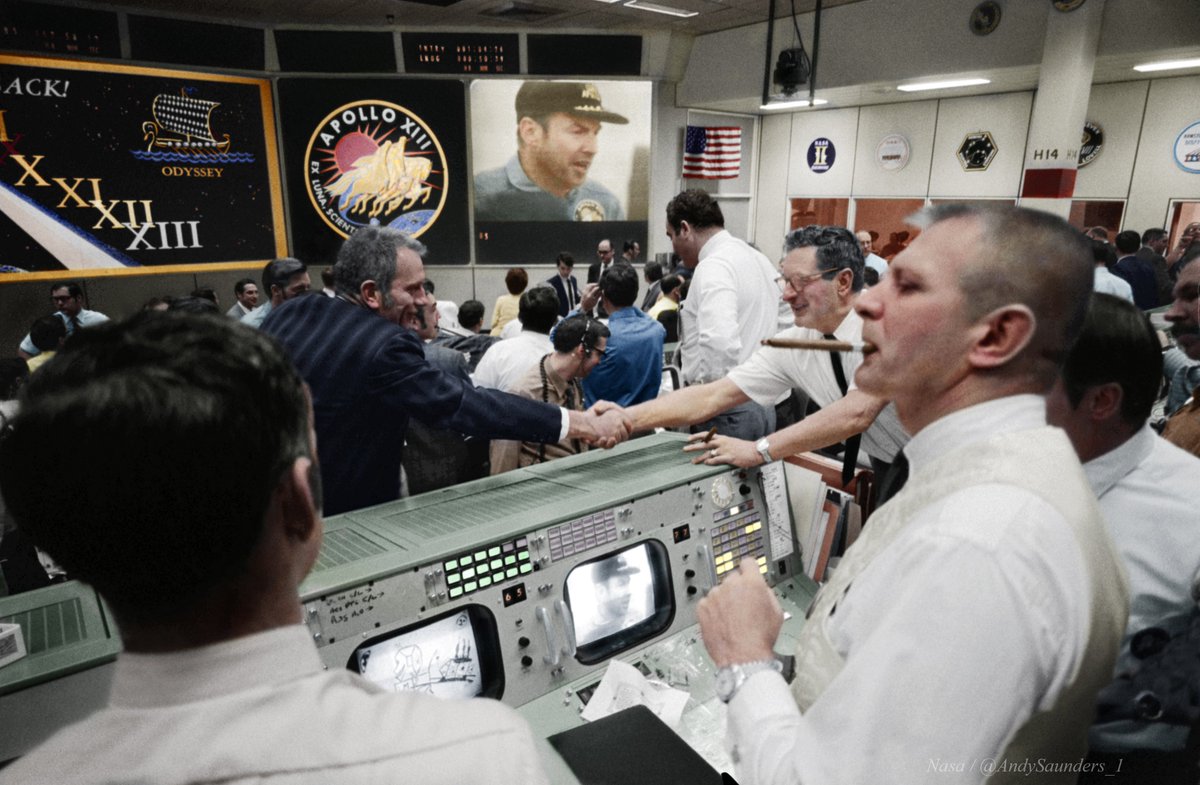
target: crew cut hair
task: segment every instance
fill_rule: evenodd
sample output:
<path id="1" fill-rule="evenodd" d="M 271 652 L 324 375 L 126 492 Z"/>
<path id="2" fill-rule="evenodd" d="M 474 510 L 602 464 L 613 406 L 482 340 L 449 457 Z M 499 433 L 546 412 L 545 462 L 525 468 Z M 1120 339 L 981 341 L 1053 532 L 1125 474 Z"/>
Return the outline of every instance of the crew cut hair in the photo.
<path id="1" fill-rule="evenodd" d="M 925 208 L 908 221 L 924 230 L 948 220 L 976 220 L 981 231 L 980 241 L 972 251 L 974 257 L 959 279 L 965 300 L 967 317 L 974 321 L 1005 305 L 1020 304 L 1029 308 L 1037 321 L 1035 333 L 1022 355 L 1023 363 L 1046 389 L 1052 385 L 1068 351 L 1079 334 L 1093 288 L 1094 266 L 1090 243 L 1087 238 L 1057 216 L 1041 211 L 1006 205 L 997 206 L 951 203 Z"/>

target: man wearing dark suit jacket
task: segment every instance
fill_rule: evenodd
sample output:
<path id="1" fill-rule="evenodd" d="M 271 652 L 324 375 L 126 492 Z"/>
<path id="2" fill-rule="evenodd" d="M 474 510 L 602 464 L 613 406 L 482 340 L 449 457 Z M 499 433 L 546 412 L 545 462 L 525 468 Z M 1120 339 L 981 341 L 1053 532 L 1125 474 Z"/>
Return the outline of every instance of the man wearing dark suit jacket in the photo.
<path id="1" fill-rule="evenodd" d="M 577 306 L 581 298 L 576 278 L 571 274 L 575 263 L 571 254 L 563 252 L 558 255 L 556 261 L 558 273 L 547 281 L 556 291 L 559 302 L 559 316 L 565 318 L 567 314 Z"/>
<path id="2" fill-rule="evenodd" d="M 410 415 L 432 425 L 484 438 L 516 438 L 554 443 L 564 438 L 579 438 L 608 447 L 627 437 L 624 415 L 609 419 L 591 413 L 575 412 L 491 390 L 481 390 L 432 366 L 426 359 L 418 334 L 418 311 L 427 304 L 422 258 L 425 246 L 402 232 L 388 228 L 366 227 L 356 232 L 342 245 L 334 271 L 337 297 L 298 297 L 269 313 L 261 328 L 280 342 L 309 386 L 313 403 L 327 515 L 390 501 L 398 497 L 402 446 Z"/>
<path id="3" fill-rule="evenodd" d="M 1149 262 L 1154 271 L 1155 279 L 1160 305 L 1169 305 L 1173 299 L 1173 282 L 1169 274 L 1165 256 L 1168 245 L 1168 234 L 1164 228 L 1150 228 L 1143 232 L 1141 238 L 1142 246 L 1138 249 L 1136 256 L 1145 262 Z"/>
<path id="4" fill-rule="evenodd" d="M 598 261 L 589 266 L 587 280 L 588 284 L 598 283 L 603 275 L 612 268 L 614 261 L 614 250 L 610 239 L 602 239 L 597 246 L 597 253 Z M 609 317 L 602 303 L 596 305 L 594 316 L 603 319 Z"/>

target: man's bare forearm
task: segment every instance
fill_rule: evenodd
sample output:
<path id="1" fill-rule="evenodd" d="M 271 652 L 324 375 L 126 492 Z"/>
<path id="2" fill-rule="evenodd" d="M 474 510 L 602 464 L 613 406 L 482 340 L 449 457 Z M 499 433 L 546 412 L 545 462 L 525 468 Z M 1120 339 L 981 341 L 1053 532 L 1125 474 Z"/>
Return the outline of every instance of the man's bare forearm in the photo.
<path id="1" fill-rule="evenodd" d="M 769 436 L 771 457 L 778 459 L 791 455 L 821 448 L 844 440 L 867 429 L 886 405 L 888 401 L 852 389 L 845 397 L 825 407 L 796 423 Z"/>
<path id="2" fill-rule="evenodd" d="M 727 378 L 706 384 L 690 386 L 625 410 L 633 419 L 635 431 L 643 431 L 658 427 L 678 427 L 706 421 L 720 412 L 749 400 L 737 385 Z"/>

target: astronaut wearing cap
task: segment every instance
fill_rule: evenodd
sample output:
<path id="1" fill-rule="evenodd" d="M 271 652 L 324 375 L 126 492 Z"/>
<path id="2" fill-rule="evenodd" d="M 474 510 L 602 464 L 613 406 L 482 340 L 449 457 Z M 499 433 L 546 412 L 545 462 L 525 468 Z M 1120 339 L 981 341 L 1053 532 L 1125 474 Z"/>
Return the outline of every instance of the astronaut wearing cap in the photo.
<path id="1" fill-rule="evenodd" d="M 586 179 L 598 147 L 598 136 L 602 122 L 628 124 L 628 118 L 604 109 L 598 89 L 592 84 L 575 82 L 528 81 L 521 86 L 515 98 L 518 151 L 503 167 L 480 173 L 475 179 L 475 216 L 478 221 L 601 221 L 624 220 L 623 210 L 617 197 L 604 186 Z"/>

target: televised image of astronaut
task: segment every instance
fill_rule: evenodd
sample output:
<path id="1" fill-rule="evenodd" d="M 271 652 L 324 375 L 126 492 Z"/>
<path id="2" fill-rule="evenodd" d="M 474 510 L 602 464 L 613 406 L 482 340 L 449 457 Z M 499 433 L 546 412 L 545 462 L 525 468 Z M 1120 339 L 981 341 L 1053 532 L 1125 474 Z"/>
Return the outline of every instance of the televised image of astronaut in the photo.
<path id="1" fill-rule="evenodd" d="M 589 614 L 591 623 L 578 632 L 578 644 L 583 645 L 597 641 L 626 629 L 644 620 L 647 616 L 648 597 L 635 598 L 635 592 L 645 594 L 647 586 L 645 581 L 633 579 L 643 573 L 639 567 L 629 562 L 625 554 L 596 563 L 593 568 L 594 606 Z"/>
<path id="2" fill-rule="evenodd" d="M 529 81 L 522 84 L 515 97 L 517 151 L 504 166 L 482 172 L 475 177 L 475 217 L 481 221 L 604 221 L 625 220 L 625 214 L 620 201 L 608 188 L 587 178 L 597 152 L 602 123 L 629 124 L 628 118 L 604 108 L 596 85 L 580 82 Z"/>

